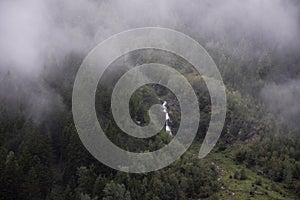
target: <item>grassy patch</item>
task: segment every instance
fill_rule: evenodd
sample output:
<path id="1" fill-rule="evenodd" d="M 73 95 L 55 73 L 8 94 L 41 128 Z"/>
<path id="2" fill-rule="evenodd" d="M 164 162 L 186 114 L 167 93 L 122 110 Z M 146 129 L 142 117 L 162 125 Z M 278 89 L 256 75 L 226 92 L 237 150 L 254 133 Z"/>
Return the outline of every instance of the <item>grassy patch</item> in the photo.
<path id="1" fill-rule="evenodd" d="M 219 181 L 221 189 L 218 195 L 220 199 L 239 199 L 237 200 L 246 199 L 259 199 L 257 200 L 276 199 L 280 200 L 283 199 L 297 199 L 297 197 L 289 191 L 285 189 L 281 183 L 275 183 L 271 180 L 258 174 L 253 170 L 248 169 L 243 165 L 237 164 L 232 158 L 233 152 L 231 149 L 227 149 L 226 151 L 220 152 L 215 151 L 210 153 L 205 159 L 208 159 L 215 167 L 218 172 L 219 176 Z M 241 180 L 233 176 L 236 172 L 240 173 L 243 169 L 246 174 L 246 180 Z"/>

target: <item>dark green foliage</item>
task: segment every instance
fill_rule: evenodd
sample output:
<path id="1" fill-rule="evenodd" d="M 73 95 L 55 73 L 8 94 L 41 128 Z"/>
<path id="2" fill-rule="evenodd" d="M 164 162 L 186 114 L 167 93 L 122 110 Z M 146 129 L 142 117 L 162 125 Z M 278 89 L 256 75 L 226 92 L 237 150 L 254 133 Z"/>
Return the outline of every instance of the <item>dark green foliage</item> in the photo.
<path id="1" fill-rule="evenodd" d="M 122 200 L 131 200 L 130 193 L 127 191 L 126 190 L 124 185 L 122 184 L 114 183 L 116 182 L 112 181 L 106 185 L 103 191 L 104 193 L 104 195 L 103 200 L 113 200 L 117 199 Z"/>
<path id="2" fill-rule="evenodd" d="M 0 191 L 0 198 L 4 200 L 14 200 L 19 198 L 20 193 L 21 189 L 20 184 L 20 177 L 21 175 L 19 165 L 17 160 L 16 159 L 14 152 L 10 151 L 7 155 L 4 163 L 3 170 L 2 172 L 1 170 L 1 175 L 0 180 L 1 178 Z"/>
<path id="3" fill-rule="evenodd" d="M 246 180 L 247 178 L 247 177 L 245 169 L 242 169 L 240 173 L 240 180 Z"/>
<path id="4" fill-rule="evenodd" d="M 71 97 L 74 78 L 76 71 L 82 60 L 81 56 L 72 53 L 66 60 L 64 72 L 58 76 L 47 76 L 46 80 L 56 92 L 62 96 L 66 108 L 62 111 L 55 112 L 43 123 L 34 122 L 21 111 L 13 115 L 7 112 L 5 103 L 0 105 L 0 200 L 53 200 L 128 199 L 162 200 L 185 199 L 218 199 L 218 193 L 222 192 L 221 185 L 218 181 L 219 173 L 206 159 L 199 160 L 196 154 L 198 150 L 191 149 L 171 165 L 161 170 L 145 174 L 128 174 L 110 169 L 93 158 L 85 148 L 80 140 L 72 120 L 71 105 Z M 300 194 L 300 140 L 283 127 L 275 124 L 272 117 L 267 117 L 263 114 L 265 107 L 258 97 L 260 90 L 267 81 L 276 81 L 275 77 L 269 76 L 269 70 L 280 66 L 276 61 L 276 56 L 269 50 L 261 49 L 252 59 L 245 53 L 245 49 L 249 48 L 250 42 L 246 39 L 242 39 L 234 50 L 234 55 L 228 55 L 225 51 L 207 46 L 217 63 L 227 88 L 228 103 L 226 121 L 217 150 L 224 153 L 234 145 L 234 154 L 230 158 L 240 167 L 230 176 L 232 181 L 242 180 L 246 182 L 251 180 L 253 187 L 246 193 L 255 197 L 256 189 L 263 186 L 262 179 L 252 180 L 247 168 L 275 182 L 269 187 L 280 192 L 278 185 L 280 181 L 290 192 Z M 137 152 L 159 149 L 168 143 L 172 138 L 162 131 L 154 137 L 146 140 L 128 137 L 118 128 L 113 120 L 110 105 L 111 93 L 116 80 L 128 69 L 119 69 L 127 59 L 123 57 L 111 65 L 120 66 L 108 71 L 97 89 L 95 106 L 100 124 L 111 140 L 122 148 Z M 132 53 L 136 61 L 130 61 L 133 66 L 142 63 L 150 63 L 159 60 L 163 63 L 172 66 L 182 73 L 192 85 L 199 99 L 201 119 L 195 144 L 197 148 L 205 135 L 210 120 L 211 102 L 206 86 L 203 80 L 187 62 L 182 59 L 165 52 L 156 53 L 145 50 L 144 54 Z M 151 105 L 160 103 L 159 98 L 169 101 L 172 123 L 175 133 L 180 123 L 180 107 L 172 92 L 165 88 L 153 84 L 149 84 L 137 90 L 129 101 L 131 118 L 142 125 L 146 125 L 149 121 L 148 111 Z M 297 60 L 291 60 L 287 63 L 297 63 Z"/>

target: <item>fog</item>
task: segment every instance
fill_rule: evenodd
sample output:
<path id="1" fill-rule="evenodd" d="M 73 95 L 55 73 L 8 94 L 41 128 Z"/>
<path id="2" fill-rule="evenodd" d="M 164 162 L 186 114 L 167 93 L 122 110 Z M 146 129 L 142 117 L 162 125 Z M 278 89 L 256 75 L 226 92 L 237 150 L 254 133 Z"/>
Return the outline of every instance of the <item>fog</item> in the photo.
<path id="1" fill-rule="evenodd" d="M 21 102 L 26 99 L 25 107 L 30 116 L 37 119 L 54 109 L 64 107 L 60 96 L 51 88 L 43 78 L 50 69 L 59 72 L 63 67 L 63 61 L 69 54 L 74 52 L 84 55 L 98 43 L 113 34 L 131 28 L 149 26 L 157 26 L 175 29 L 183 32 L 200 41 L 220 41 L 226 51 L 230 54 L 242 38 L 251 38 L 258 42 L 249 48 L 249 55 L 254 53 L 257 47 L 276 49 L 279 53 L 299 48 L 300 35 L 299 28 L 299 6 L 296 6 L 296 1 L 280 0 L 247 0 L 243 1 L 237 0 L 205 0 L 201 1 L 183 0 L 125 0 L 100 1 L 92 0 L 66 0 L 62 1 L 56 0 L 1 0 L 0 5 L 0 61 L 1 99 L 10 102 L 16 101 Z M 295 96 L 291 96 L 290 92 L 285 92 L 287 99 L 278 98 L 278 102 L 274 103 L 273 99 L 279 97 L 289 84 L 300 85 L 297 81 L 288 80 L 282 86 L 274 85 L 267 85 L 262 92 L 269 92 L 263 96 L 265 101 L 271 101 L 274 106 L 289 103 L 293 105 L 293 111 L 299 112 L 300 103 L 294 102 Z M 299 89 L 292 91 L 299 95 Z M 284 114 L 289 115 L 288 110 Z M 10 78 L 6 78 L 9 73 Z"/>
<path id="2" fill-rule="evenodd" d="M 278 121 L 278 123 L 284 123 L 289 129 L 299 128 L 300 110 L 300 105 L 299 101 L 300 97 L 300 80 L 291 80 L 287 82 L 282 84 L 276 84 L 274 83 L 266 85 L 261 92 L 261 94 L 265 102 L 267 102 L 267 107 L 271 112 L 275 114 Z"/>

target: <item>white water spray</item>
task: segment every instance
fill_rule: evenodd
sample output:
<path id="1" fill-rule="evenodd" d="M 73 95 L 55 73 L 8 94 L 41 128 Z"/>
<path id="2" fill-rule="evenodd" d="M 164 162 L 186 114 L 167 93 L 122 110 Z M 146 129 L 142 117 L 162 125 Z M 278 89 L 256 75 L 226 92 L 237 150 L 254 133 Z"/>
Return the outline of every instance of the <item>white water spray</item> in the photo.
<path id="1" fill-rule="evenodd" d="M 169 133 L 170 136 L 173 136 L 171 129 L 169 125 L 170 119 L 170 117 L 167 110 L 167 106 L 166 108 L 167 103 L 165 100 L 162 105 L 163 111 L 164 112 L 166 117 L 165 116 L 166 124 L 166 132 Z"/>

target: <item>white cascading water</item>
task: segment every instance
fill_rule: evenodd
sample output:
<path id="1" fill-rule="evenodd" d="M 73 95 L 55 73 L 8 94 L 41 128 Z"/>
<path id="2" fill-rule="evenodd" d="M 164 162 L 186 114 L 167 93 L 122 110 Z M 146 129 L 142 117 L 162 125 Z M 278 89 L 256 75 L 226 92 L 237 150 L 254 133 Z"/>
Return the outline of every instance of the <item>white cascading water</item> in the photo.
<path id="1" fill-rule="evenodd" d="M 166 117 L 165 116 L 166 124 L 166 132 L 169 133 L 170 136 L 173 136 L 171 129 L 169 125 L 170 119 L 169 115 L 167 111 L 167 106 L 166 108 L 167 103 L 165 100 L 162 105 L 163 111 L 164 112 Z"/>

